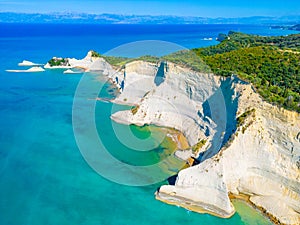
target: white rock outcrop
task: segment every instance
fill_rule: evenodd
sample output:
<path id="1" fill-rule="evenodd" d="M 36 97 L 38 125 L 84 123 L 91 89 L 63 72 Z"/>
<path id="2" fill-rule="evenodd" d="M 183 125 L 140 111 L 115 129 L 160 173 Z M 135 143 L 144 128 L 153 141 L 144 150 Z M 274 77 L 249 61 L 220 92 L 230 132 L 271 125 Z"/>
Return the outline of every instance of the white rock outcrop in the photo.
<path id="1" fill-rule="evenodd" d="M 67 62 L 66 65 L 54 66 L 50 66 L 49 62 L 43 67 L 46 69 L 66 69 L 77 68 L 82 69 L 86 72 L 92 72 L 94 71 L 101 72 L 105 75 L 114 74 L 115 72 L 111 65 L 104 60 L 103 58 L 97 57 L 93 57 L 92 55 L 92 51 L 89 51 L 87 55 L 83 59 L 67 58 L 66 59 Z M 59 58 L 53 57 L 55 58 L 53 59 L 61 59 Z"/>
<path id="2" fill-rule="evenodd" d="M 24 60 L 20 63 L 18 63 L 18 66 L 40 66 L 43 64 L 34 63 L 30 61 Z"/>
<path id="3" fill-rule="evenodd" d="M 42 72 L 46 71 L 41 67 L 36 66 L 32 67 L 26 70 L 6 70 L 6 72 L 10 72 L 21 73 L 25 73 L 38 72 Z"/>
<path id="4" fill-rule="evenodd" d="M 228 145 L 221 150 L 217 155 L 196 166 L 184 170 L 179 173 L 175 186 L 163 186 L 157 194 L 157 198 L 163 201 L 170 201 L 168 196 L 172 196 L 173 202 L 180 201 L 179 205 L 186 207 L 184 202 L 197 199 L 197 202 L 210 204 L 216 201 L 216 205 L 221 206 L 230 214 L 229 200 L 227 191 L 236 195 L 245 194 L 249 195 L 249 199 L 252 203 L 260 208 L 276 222 L 284 224 L 300 224 L 300 143 L 297 137 L 300 131 L 300 117 L 298 113 L 280 109 L 265 102 L 253 91 L 250 85 L 236 85 L 236 92 L 240 93 L 238 108 L 238 116 L 250 109 L 256 109 L 246 120 L 244 125 L 239 129 Z M 227 217 L 216 210 L 212 210 L 213 214 L 217 212 L 222 216 Z M 204 190 L 208 190 L 204 193 L 199 193 L 199 189 Z M 220 187 L 220 183 L 225 185 Z"/>
<path id="5" fill-rule="evenodd" d="M 203 104 L 215 91 L 219 87 L 220 83 L 219 79 L 210 74 L 202 74 L 177 66 L 172 63 L 162 63 L 154 64 L 138 61 L 126 65 L 122 76 L 117 78 L 118 82 L 123 82 L 123 90 L 115 101 L 119 103 L 133 105 L 137 106 L 136 111 L 132 110 L 118 112 L 112 115 L 112 119 L 118 122 L 126 124 L 135 124 L 139 125 L 150 124 L 174 128 L 182 132 L 186 137 L 191 145 L 196 144 L 199 140 L 207 138 L 215 133 L 215 124 L 209 118 L 205 118 L 203 111 Z"/>

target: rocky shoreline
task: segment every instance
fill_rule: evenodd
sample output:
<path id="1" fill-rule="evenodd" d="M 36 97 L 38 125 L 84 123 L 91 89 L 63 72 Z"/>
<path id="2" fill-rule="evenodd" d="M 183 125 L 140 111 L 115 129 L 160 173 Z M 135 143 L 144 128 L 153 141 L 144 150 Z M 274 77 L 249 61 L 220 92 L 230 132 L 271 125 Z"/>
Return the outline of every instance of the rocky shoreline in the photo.
<path id="1" fill-rule="evenodd" d="M 257 207 L 275 223 L 288 224 L 300 224 L 300 211 L 300 171 L 297 165 L 300 154 L 300 143 L 296 136 L 300 130 L 299 114 L 278 108 L 263 101 L 250 85 L 231 77 L 225 81 L 219 77 L 193 72 L 169 63 L 169 70 L 165 75 L 163 91 L 158 86 L 151 90 L 147 89 L 140 97 L 134 95 L 132 99 L 140 99 L 134 103 L 140 107 L 134 116 L 130 111 L 113 114 L 112 119 L 123 123 L 140 125 L 147 124 L 155 124 L 161 126 L 177 128 L 187 137 L 191 146 L 203 139 L 208 139 L 208 144 L 202 150 L 207 156 L 204 162 L 196 166 L 182 170 L 179 174 L 174 186 L 162 186 L 156 194 L 156 198 L 167 203 L 181 206 L 193 211 L 209 213 L 225 218 L 232 216 L 235 211 L 229 197 L 229 193 L 240 195 L 244 194 L 249 195 L 249 202 Z M 210 118 L 204 114 L 203 104 L 207 98 L 211 98 L 218 89 L 225 82 L 223 93 L 225 98 L 229 98 L 229 107 L 236 107 L 236 111 L 226 109 L 226 113 L 235 113 L 225 118 L 233 118 L 240 121 L 239 127 L 231 135 L 229 142 L 224 144 L 221 150 L 212 148 L 218 131 L 217 127 L 222 126 L 222 119 Z M 169 108 L 164 108 L 164 103 L 166 99 L 178 108 L 180 116 L 185 115 L 186 111 L 192 112 L 196 107 L 195 114 L 189 114 L 189 118 L 193 117 L 197 122 L 198 129 L 193 129 L 193 123 L 186 123 L 181 127 L 174 123 L 177 115 Z M 138 71 L 146 62 L 131 63 L 131 72 L 126 73 L 128 77 L 133 73 L 135 77 L 142 73 Z M 177 106 L 173 89 L 179 97 L 187 105 Z M 125 90 L 119 97 L 118 100 L 126 97 L 127 101 L 130 97 Z M 151 87 L 150 77 L 142 87 Z M 196 96 L 197 90 L 201 89 L 203 98 Z M 206 85 L 199 88 L 199 84 L 208 84 L 210 81 L 212 86 Z M 157 101 L 157 94 L 163 100 Z M 212 154 L 207 151 L 213 151 L 217 154 Z M 130 91 L 135 92 L 131 86 Z M 208 126 L 207 130 L 201 128 Z M 183 121 L 189 121 L 185 117 Z"/>
<path id="2" fill-rule="evenodd" d="M 94 59 L 88 55 L 85 60 L 94 62 L 90 64 L 85 62 L 83 66 L 88 66 L 88 70 L 95 68 L 110 78 L 120 90 L 120 94 L 114 101 L 118 103 L 136 106 L 131 110 L 116 112 L 111 117 L 115 122 L 126 124 L 135 124 L 140 126 L 149 124 L 176 129 L 182 133 L 187 139 L 189 146 L 196 146 L 200 143 L 205 143 L 198 150 L 197 156 L 201 164 L 181 170 L 174 185 L 163 185 L 156 194 L 156 198 L 169 204 L 178 205 L 193 211 L 201 213 L 209 213 L 226 219 L 236 213 L 230 199 L 234 196 L 248 196 L 246 200 L 259 209 L 275 223 L 280 224 L 300 224 L 300 117 L 298 113 L 279 108 L 263 101 L 250 85 L 234 77 L 225 78 L 206 73 L 200 73 L 180 66 L 170 62 L 166 65 L 161 63 L 153 63 L 142 61 L 132 61 L 117 71 L 103 59 Z M 189 151 L 190 157 L 196 153 Z"/>

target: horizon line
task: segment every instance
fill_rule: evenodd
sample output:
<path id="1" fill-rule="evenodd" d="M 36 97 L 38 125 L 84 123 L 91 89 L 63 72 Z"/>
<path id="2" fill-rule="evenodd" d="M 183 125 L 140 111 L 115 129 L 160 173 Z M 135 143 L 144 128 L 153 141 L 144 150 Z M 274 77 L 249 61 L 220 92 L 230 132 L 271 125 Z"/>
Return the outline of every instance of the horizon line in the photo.
<path id="1" fill-rule="evenodd" d="M 24 12 L 4 11 L 0 11 L 0 13 L 5 13 L 24 14 L 29 14 L 27 15 L 34 14 L 50 15 L 69 14 L 76 14 L 95 15 L 109 15 L 128 16 L 138 16 L 143 17 L 141 16 L 161 17 L 170 17 L 189 18 L 187 17 L 195 18 L 216 19 L 220 18 L 229 19 L 248 18 L 258 17 L 277 18 L 299 16 L 300 18 L 300 13 L 298 14 L 292 14 L 276 16 L 274 15 L 255 15 L 249 16 L 229 17 L 224 16 L 216 17 L 203 16 L 185 15 L 179 15 L 169 14 L 165 15 L 161 14 L 162 15 L 140 14 L 127 14 L 103 12 L 102 13 L 82 12 L 73 11 L 69 11 L 55 12 L 56 11 L 48 12 Z"/>

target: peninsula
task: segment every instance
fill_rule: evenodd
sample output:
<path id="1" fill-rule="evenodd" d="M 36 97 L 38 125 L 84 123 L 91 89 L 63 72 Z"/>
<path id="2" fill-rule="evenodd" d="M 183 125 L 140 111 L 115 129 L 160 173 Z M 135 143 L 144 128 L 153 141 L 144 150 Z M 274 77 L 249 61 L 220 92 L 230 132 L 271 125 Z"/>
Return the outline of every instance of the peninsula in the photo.
<path id="1" fill-rule="evenodd" d="M 217 46 L 178 52 L 161 58 L 151 57 L 142 57 L 138 59 L 131 59 L 102 56 L 91 50 L 83 60 L 69 59 L 56 59 L 52 62 L 60 64 L 56 65 L 47 64 L 46 68 L 81 68 L 87 71 L 97 71 L 106 76 L 120 89 L 120 93 L 113 101 L 120 104 L 133 105 L 133 109 L 114 113 L 111 117 L 114 121 L 125 124 L 134 124 L 139 125 L 152 124 L 164 127 L 174 128 L 182 132 L 191 147 L 186 149 L 180 149 L 174 154 L 184 160 L 197 159 L 198 164 L 180 171 L 174 184 L 162 186 L 155 194 L 157 199 L 166 203 L 180 206 L 199 213 L 208 213 L 225 218 L 230 217 L 236 212 L 231 202 L 231 198 L 242 198 L 260 210 L 276 224 L 300 224 L 300 104 L 299 45 L 300 35 L 292 35 L 285 37 L 262 37 L 230 32 L 227 37 Z"/>

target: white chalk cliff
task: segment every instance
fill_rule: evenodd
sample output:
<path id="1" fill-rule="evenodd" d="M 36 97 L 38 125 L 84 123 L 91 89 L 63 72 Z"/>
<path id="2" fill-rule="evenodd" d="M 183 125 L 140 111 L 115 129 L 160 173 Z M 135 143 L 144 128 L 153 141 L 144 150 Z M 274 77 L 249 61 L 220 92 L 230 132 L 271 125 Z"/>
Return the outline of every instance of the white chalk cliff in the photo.
<path id="1" fill-rule="evenodd" d="M 199 73 L 172 63 L 166 62 L 151 63 L 142 61 L 134 61 L 125 65 L 121 70 L 115 70 L 103 58 L 93 58 L 90 53 L 82 60 L 69 59 L 70 66 L 84 68 L 88 71 L 97 70 L 108 76 L 120 89 L 120 94 L 114 101 L 118 103 L 136 106 L 131 110 L 117 112 L 110 117 L 119 123 L 140 125 L 153 124 L 176 129 L 184 133 L 191 147 L 201 141 L 207 140 L 196 156 L 201 160 L 200 164 L 180 171 L 175 184 L 162 186 L 156 194 L 156 198 L 167 203 L 178 205 L 197 212 L 204 212 L 227 218 L 236 213 L 228 195 L 248 195 L 250 201 L 272 218 L 276 222 L 284 224 L 300 224 L 300 117 L 298 113 L 278 108 L 263 101 L 250 85 L 234 77 L 225 79 L 211 74 Z M 193 154 L 191 150 L 179 155 L 189 155 Z M 237 117 L 240 125 L 236 130 L 236 123 Z"/>
<path id="2" fill-rule="evenodd" d="M 172 63 L 163 63 L 153 64 L 140 61 L 136 61 L 126 65 L 123 73 L 125 74 L 124 89 L 115 101 L 121 103 L 132 105 L 136 105 L 138 110 L 134 114 L 131 110 L 118 112 L 112 115 L 112 119 L 125 124 L 138 124 L 136 125 L 152 124 L 174 128 L 181 131 L 187 138 L 191 145 L 196 144 L 199 140 L 209 138 L 208 133 L 212 136 L 214 131 L 215 123 L 208 118 L 204 118 L 202 104 L 208 98 L 215 92 L 219 85 L 220 81 L 210 74 L 201 74 L 179 67 Z M 118 77 L 119 82 L 124 78 L 124 74 L 123 77 Z"/>
<path id="3" fill-rule="evenodd" d="M 230 205 L 230 201 L 228 197 L 228 191 L 236 195 L 245 194 L 249 195 L 252 203 L 262 209 L 276 221 L 285 224 L 300 224 L 300 142 L 299 138 L 300 126 L 300 119 L 299 114 L 285 110 L 281 110 L 276 107 L 262 101 L 258 95 L 253 92 L 250 85 L 236 85 L 236 91 L 240 93 L 238 108 L 238 116 L 250 108 L 255 109 L 246 120 L 242 127 L 235 134 L 229 144 L 225 147 L 215 156 L 196 166 L 184 170 L 179 173 L 175 186 L 165 186 L 161 187 L 157 197 L 162 200 L 170 201 L 184 207 L 189 206 L 189 204 L 202 204 L 206 203 L 215 207 L 220 207 L 219 211 L 212 211 L 225 217 L 230 216 L 234 209 Z M 194 199 L 191 193 L 194 193 Z"/>
<path id="4" fill-rule="evenodd" d="M 233 215 L 235 210 L 228 197 L 229 193 L 236 195 L 247 194 L 251 202 L 260 208 L 274 220 L 284 224 L 300 224 L 300 117 L 298 113 L 282 109 L 265 102 L 253 90 L 251 86 L 233 77 L 225 79 L 209 74 L 198 73 L 171 63 L 152 64 L 140 61 L 136 61 L 126 65 L 125 69 L 113 75 L 112 79 L 121 86 L 122 92 L 115 101 L 124 104 L 136 105 L 135 110 L 123 111 L 113 114 L 112 119 L 121 123 L 142 125 L 147 124 L 154 124 L 178 129 L 186 136 L 191 146 L 204 139 L 208 141 L 201 151 L 205 151 L 201 156 L 202 162 L 198 165 L 182 170 L 178 175 L 175 185 L 162 186 L 156 194 L 157 199 L 172 204 L 179 205 L 198 212 L 206 212 L 223 217 L 229 217 Z M 243 119 L 239 128 L 235 131 L 234 120 L 239 117 Z"/>

